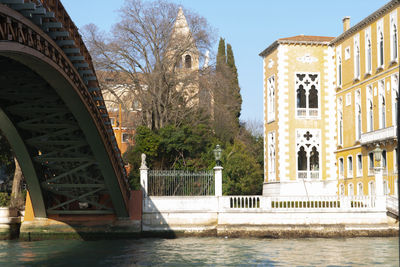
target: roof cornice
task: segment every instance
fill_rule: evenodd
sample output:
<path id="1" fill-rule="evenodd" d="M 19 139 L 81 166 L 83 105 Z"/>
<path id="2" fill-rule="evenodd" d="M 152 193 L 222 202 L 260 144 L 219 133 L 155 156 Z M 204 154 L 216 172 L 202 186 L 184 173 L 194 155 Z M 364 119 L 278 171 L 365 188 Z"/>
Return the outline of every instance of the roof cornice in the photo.
<path id="1" fill-rule="evenodd" d="M 327 46 L 331 43 L 327 41 L 311 41 L 289 40 L 284 40 L 278 39 L 280 40 L 277 40 L 259 54 L 259 56 L 264 57 L 271 53 L 273 51 L 281 44 L 285 44 L 302 45 L 325 45 Z"/>
<path id="2" fill-rule="evenodd" d="M 330 45 L 334 45 L 350 36 L 361 29 L 378 19 L 383 15 L 389 12 L 399 5 L 400 4 L 400 0 L 393 0 L 386 4 L 364 19 L 337 37 L 330 42 Z"/>

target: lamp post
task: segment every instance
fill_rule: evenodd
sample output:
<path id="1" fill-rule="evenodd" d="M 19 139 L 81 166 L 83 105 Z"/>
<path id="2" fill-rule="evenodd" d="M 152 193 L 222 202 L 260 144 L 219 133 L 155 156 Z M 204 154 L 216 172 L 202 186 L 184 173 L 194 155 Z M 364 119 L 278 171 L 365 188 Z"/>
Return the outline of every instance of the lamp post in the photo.
<path id="1" fill-rule="evenodd" d="M 374 169 L 375 169 L 375 188 L 376 192 L 375 193 L 377 198 L 376 201 L 376 206 L 385 209 L 385 204 L 383 188 L 383 179 L 381 163 L 382 150 L 379 145 L 380 144 L 377 144 L 375 149 L 373 150 L 375 161 L 376 159 L 377 165 Z"/>
<path id="2" fill-rule="evenodd" d="M 216 161 L 216 166 L 214 167 L 215 179 L 215 196 L 222 196 L 222 172 L 223 168 L 220 161 L 222 154 L 222 150 L 218 144 L 214 150 L 213 149 L 215 159 Z"/>

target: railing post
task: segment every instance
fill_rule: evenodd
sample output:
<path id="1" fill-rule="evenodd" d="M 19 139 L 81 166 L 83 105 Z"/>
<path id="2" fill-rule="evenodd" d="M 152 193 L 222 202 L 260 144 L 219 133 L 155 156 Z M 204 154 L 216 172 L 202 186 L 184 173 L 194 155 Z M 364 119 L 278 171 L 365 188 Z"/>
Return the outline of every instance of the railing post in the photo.
<path id="1" fill-rule="evenodd" d="M 216 166 L 215 168 L 214 166 L 215 183 L 215 196 L 222 196 L 222 173 L 223 167 L 219 166 Z"/>
<path id="2" fill-rule="evenodd" d="M 143 198 L 146 198 L 148 193 L 148 168 L 146 165 L 146 156 L 147 155 L 143 154 L 141 155 L 142 159 L 140 170 L 140 182 L 143 194 Z"/>

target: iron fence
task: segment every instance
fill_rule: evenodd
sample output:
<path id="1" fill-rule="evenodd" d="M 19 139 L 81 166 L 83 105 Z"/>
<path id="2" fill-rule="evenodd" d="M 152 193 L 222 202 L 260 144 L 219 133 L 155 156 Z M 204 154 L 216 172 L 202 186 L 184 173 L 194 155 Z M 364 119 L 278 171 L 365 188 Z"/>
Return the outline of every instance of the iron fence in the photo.
<path id="1" fill-rule="evenodd" d="M 212 170 L 194 172 L 175 170 L 149 170 L 148 175 L 148 196 L 200 196 L 215 195 L 215 183 L 214 174 Z"/>

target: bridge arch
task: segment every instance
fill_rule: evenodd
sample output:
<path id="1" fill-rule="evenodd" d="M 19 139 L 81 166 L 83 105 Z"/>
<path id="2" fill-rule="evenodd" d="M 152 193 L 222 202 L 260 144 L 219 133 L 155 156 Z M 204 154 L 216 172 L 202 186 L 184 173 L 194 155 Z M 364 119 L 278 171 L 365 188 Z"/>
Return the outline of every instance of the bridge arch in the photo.
<path id="1" fill-rule="evenodd" d="M 53 32 L 54 39 L 24 16 L 7 6 L 0 4 L 0 127 L 5 134 L 16 154 L 26 179 L 36 217 L 46 217 L 52 214 L 62 215 L 67 214 L 114 214 L 118 217 L 128 217 L 127 206 L 129 193 L 124 170 L 104 105 L 91 62 L 83 61 L 80 53 L 81 49 L 59 47 L 59 43 L 72 44 Z M 81 62 L 73 63 L 72 59 L 77 59 Z"/>

